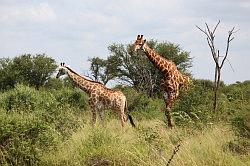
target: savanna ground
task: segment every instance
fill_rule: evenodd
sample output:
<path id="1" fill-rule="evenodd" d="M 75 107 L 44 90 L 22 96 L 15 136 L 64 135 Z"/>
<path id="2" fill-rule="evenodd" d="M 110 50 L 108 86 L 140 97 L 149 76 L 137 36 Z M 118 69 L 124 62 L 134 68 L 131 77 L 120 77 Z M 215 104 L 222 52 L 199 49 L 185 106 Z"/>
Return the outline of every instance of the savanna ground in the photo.
<path id="1" fill-rule="evenodd" d="M 205 80 L 196 80 L 194 86 L 187 92 L 183 92 L 173 108 L 176 127 L 170 130 L 166 125 L 163 111 L 165 103 L 158 97 L 150 97 L 145 94 L 137 92 L 130 87 L 120 87 L 127 97 L 131 114 L 134 118 L 137 128 L 132 128 L 128 121 L 123 129 L 115 113 L 107 111 L 106 116 L 106 123 L 104 129 L 98 122 L 94 128 L 90 126 L 91 115 L 87 101 L 88 97 L 79 89 L 64 86 L 52 85 L 38 90 L 24 85 L 16 85 L 14 89 L 7 90 L 0 93 L 0 165 L 7 165 L 111 165 L 166 165 L 173 154 L 174 149 L 179 148 L 171 161 L 170 165 L 237 165 L 250 165 L 250 123 L 250 82 L 247 81 L 226 86 L 222 85 L 218 112 L 212 112 L 212 82 Z"/>

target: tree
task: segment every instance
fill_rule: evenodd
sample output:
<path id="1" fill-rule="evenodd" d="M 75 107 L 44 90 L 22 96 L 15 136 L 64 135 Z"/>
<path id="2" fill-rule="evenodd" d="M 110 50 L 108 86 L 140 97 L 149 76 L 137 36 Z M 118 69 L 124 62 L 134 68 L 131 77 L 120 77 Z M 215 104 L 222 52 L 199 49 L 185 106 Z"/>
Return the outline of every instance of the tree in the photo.
<path id="1" fill-rule="evenodd" d="M 16 83 L 17 82 L 15 78 L 16 74 L 12 69 L 11 66 L 12 61 L 8 58 L 1 58 L 0 61 L 0 90 L 13 88 Z"/>
<path id="2" fill-rule="evenodd" d="M 209 47 L 215 64 L 214 83 L 214 98 L 213 107 L 214 111 L 216 111 L 218 103 L 218 99 L 220 83 L 221 74 L 221 70 L 224 64 L 224 63 L 228 56 L 228 54 L 230 43 L 234 38 L 233 36 L 232 38 L 233 33 L 237 32 L 233 30 L 236 29 L 233 27 L 228 33 L 228 35 L 226 45 L 226 50 L 224 56 L 221 56 L 220 53 L 219 49 L 217 49 L 214 42 L 215 38 L 215 32 L 220 22 L 219 20 L 215 27 L 211 32 L 211 30 L 207 23 L 205 23 L 206 27 L 205 30 L 201 29 L 200 27 L 196 26 L 199 30 L 205 34 L 206 36 L 207 43 Z M 221 59 L 223 60 L 220 60 Z"/>
<path id="3" fill-rule="evenodd" d="M 94 58 L 91 59 L 91 66 L 95 65 L 94 69 L 98 69 L 99 71 L 94 70 L 91 68 L 92 73 L 98 74 L 98 77 L 105 78 L 106 83 L 111 80 L 115 79 L 120 82 L 128 84 L 132 86 L 139 91 L 148 93 L 149 95 L 160 92 L 160 82 L 162 76 L 154 66 L 153 66 L 144 53 L 139 53 L 139 56 L 133 52 L 133 45 L 127 44 L 129 45 L 117 44 L 113 44 L 108 47 L 110 54 L 106 60 L 102 59 L 98 61 Z M 188 72 L 188 68 L 191 67 L 191 59 L 188 52 L 181 50 L 180 46 L 172 43 L 164 42 L 160 43 L 151 39 L 148 43 L 150 47 L 156 50 L 162 56 L 175 62 L 179 70 L 186 73 Z"/>
<path id="4" fill-rule="evenodd" d="M 1 66 L 0 69 L 1 81 L 0 79 L 1 85 L 0 89 L 8 89 L 8 87 L 14 87 L 15 83 L 20 83 L 28 85 L 33 86 L 36 88 L 38 88 L 44 85 L 44 83 L 48 80 L 55 70 L 57 66 L 54 59 L 48 57 L 44 54 L 30 55 L 32 54 L 23 54 L 25 55 L 18 56 L 12 59 L 6 58 L 2 58 L 0 61 Z"/>
<path id="5" fill-rule="evenodd" d="M 99 57 L 95 57 L 91 59 L 88 60 L 91 62 L 90 72 L 91 70 L 91 77 L 93 77 L 95 81 L 102 82 L 105 86 L 108 82 L 109 81 L 114 78 L 114 77 L 110 71 L 111 67 L 110 69 L 109 65 L 110 67 L 109 63 L 111 63 L 107 60 L 100 59 Z"/>

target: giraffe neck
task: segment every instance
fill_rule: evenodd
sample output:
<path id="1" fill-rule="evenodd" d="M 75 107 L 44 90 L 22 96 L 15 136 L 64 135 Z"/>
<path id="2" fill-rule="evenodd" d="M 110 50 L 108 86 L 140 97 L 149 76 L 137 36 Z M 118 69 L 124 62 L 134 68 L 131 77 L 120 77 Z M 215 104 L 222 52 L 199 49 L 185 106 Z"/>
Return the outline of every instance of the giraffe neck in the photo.
<path id="1" fill-rule="evenodd" d="M 175 65 L 172 61 L 168 60 L 167 59 L 163 57 L 158 54 L 145 43 L 144 48 L 143 46 L 143 50 L 149 59 L 153 64 L 163 75 L 167 75 L 173 71 L 174 70 L 176 70 L 176 66 Z"/>
<path id="2" fill-rule="evenodd" d="M 66 66 L 67 70 L 67 73 L 69 77 L 78 87 L 84 91 L 89 94 L 95 90 L 96 86 L 100 84 L 100 83 L 93 81 L 87 79 L 81 76 L 77 73 L 75 72 L 71 69 L 67 67 Z"/>

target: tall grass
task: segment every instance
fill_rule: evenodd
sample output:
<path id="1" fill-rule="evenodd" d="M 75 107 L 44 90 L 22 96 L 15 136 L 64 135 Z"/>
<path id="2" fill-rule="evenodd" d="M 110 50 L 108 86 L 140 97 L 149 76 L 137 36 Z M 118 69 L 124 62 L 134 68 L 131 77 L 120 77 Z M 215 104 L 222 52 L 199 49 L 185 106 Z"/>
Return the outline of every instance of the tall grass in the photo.
<path id="1" fill-rule="evenodd" d="M 93 127 L 86 125 L 72 135 L 70 139 L 60 144 L 57 151 L 54 151 L 43 156 L 43 164 L 48 165 L 121 165 L 150 165 L 166 165 L 173 152 L 174 147 L 180 143 L 180 149 L 171 162 L 172 165 L 182 166 L 191 165 L 219 165 L 223 166 L 248 165 L 250 164 L 249 154 L 244 156 L 238 156 L 233 154 L 225 148 L 225 144 L 233 138 L 235 137 L 228 127 L 223 125 L 217 125 L 200 131 L 194 130 L 177 128 L 172 130 L 168 130 L 163 122 L 157 120 L 141 121 L 139 126 L 135 129 L 131 128 L 128 123 L 125 128 L 122 128 L 117 120 L 114 120 L 109 122 L 105 128 L 99 126 Z"/>
<path id="2" fill-rule="evenodd" d="M 171 130 L 167 128 L 164 122 L 164 115 L 162 111 L 165 108 L 163 100 L 156 98 L 151 98 L 145 94 L 139 93 L 127 87 L 123 90 L 127 97 L 129 109 L 136 123 L 137 127 L 133 129 L 129 124 L 122 128 L 117 115 L 111 112 L 106 112 L 106 127 L 101 127 L 98 123 L 94 128 L 90 126 L 91 114 L 87 103 L 87 96 L 78 89 L 66 88 L 52 89 L 43 89 L 37 90 L 33 88 L 21 85 L 17 85 L 14 89 L 0 93 L 0 165 L 110 165 L 166 165 L 171 157 L 176 146 L 180 148 L 171 161 L 170 165 L 250 165 L 249 118 L 249 96 L 248 91 L 250 84 L 238 85 L 234 85 L 228 89 L 225 89 L 226 93 L 221 96 L 219 111 L 214 114 L 211 110 L 210 104 L 211 90 L 207 86 L 203 83 L 194 87 L 188 92 L 183 94 L 176 102 L 173 108 L 175 121 L 177 126 Z"/>

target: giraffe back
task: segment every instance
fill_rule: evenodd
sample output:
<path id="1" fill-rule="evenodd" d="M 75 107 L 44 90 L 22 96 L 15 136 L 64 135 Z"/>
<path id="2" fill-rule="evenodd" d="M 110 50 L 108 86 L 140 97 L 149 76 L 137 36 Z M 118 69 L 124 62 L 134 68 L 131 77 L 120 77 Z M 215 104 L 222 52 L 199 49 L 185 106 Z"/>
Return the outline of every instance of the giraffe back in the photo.
<path id="1" fill-rule="evenodd" d="M 95 87 L 95 90 L 92 91 L 90 95 L 90 100 L 92 100 L 101 107 L 105 109 L 111 109 L 117 111 L 123 110 L 124 112 L 126 100 L 126 96 L 119 90 L 115 89 L 110 89 L 101 84 L 100 84 Z"/>

